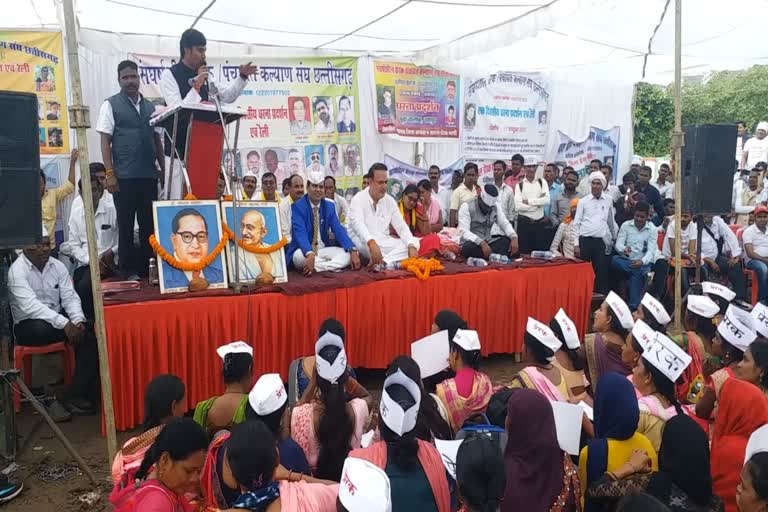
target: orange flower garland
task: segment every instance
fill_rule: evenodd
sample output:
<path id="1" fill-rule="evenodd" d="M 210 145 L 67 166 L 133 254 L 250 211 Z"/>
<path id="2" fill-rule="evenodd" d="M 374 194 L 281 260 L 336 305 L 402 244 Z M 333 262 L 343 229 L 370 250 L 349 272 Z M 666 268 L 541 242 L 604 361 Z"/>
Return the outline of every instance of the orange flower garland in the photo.
<path id="1" fill-rule="evenodd" d="M 226 224 L 222 224 L 222 228 L 227 238 L 231 240 L 236 240 L 239 247 L 248 252 L 256 254 L 270 254 L 273 252 L 277 251 L 289 244 L 286 238 L 283 238 L 273 245 L 265 247 L 260 247 L 245 243 L 242 239 L 237 239 L 234 233 Z"/>
<path id="2" fill-rule="evenodd" d="M 435 258 L 424 259 L 418 258 L 407 258 L 409 259 L 402 260 L 400 264 L 402 269 L 411 272 L 420 280 L 424 281 L 429 277 L 431 272 L 444 270 L 444 266 Z"/>
<path id="3" fill-rule="evenodd" d="M 174 268 L 184 271 L 189 271 L 193 272 L 200 271 L 207 267 L 215 260 L 226 245 L 228 237 L 223 237 L 210 253 L 197 263 L 188 263 L 179 261 L 165 250 L 156 239 L 153 233 L 149 238 L 150 245 L 160 258 Z"/>

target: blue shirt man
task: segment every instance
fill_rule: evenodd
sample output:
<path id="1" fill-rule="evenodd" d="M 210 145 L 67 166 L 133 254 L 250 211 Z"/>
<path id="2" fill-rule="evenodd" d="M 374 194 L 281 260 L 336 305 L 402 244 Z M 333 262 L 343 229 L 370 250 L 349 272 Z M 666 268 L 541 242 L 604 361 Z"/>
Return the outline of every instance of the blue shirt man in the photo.
<path id="1" fill-rule="evenodd" d="M 650 206 L 646 201 L 639 201 L 635 207 L 633 219 L 625 222 L 621 227 L 615 245 L 616 254 L 612 258 L 611 264 L 617 271 L 628 279 L 628 301 L 631 309 L 636 309 L 640 303 L 643 284 L 646 276 L 650 270 L 651 263 L 655 260 L 657 249 L 657 228 L 648 222 Z"/>

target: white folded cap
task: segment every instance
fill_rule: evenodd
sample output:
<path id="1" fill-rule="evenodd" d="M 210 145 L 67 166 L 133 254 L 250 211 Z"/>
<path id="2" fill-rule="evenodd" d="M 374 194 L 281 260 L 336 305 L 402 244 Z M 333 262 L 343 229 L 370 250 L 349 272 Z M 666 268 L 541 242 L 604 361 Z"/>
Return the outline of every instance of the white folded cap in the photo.
<path id="1" fill-rule="evenodd" d="M 347 368 L 347 359 L 342 339 L 339 336 L 328 331 L 319 338 L 315 345 L 316 363 L 316 367 L 318 375 L 332 384 L 336 384 Z M 320 356 L 320 351 L 327 346 L 333 346 L 338 347 L 340 351 L 333 362 L 329 362 Z"/>
<path id="2" fill-rule="evenodd" d="M 723 319 L 718 326 L 718 333 L 729 343 L 743 352 L 748 348 L 751 343 L 755 340 L 756 334 L 753 329 L 753 320 L 749 313 L 730 304 Z"/>
<path id="3" fill-rule="evenodd" d="M 555 318 L 561 329 L 567 347 L 572 350 L 578 349 L 580 346 L 580 339 L 574 322 L 570 319 L 561 307 L 555 316 Z"/>
<path id="4" fill-rule="evenodd" d="M 225 345 L 218 347 L 216 351 L 220 358 L 224 361 L 226 354 L 246 353 L 253 356 L 253 348 L 245 342 L 241 341 L 236 341 Z"/>
<path id="5" fill-rule="evenodd" d="M 42 229 L 41 233 L 42 233 L 41 237 L 44 238 L 49 236 L 49 234 L 46 227 L 44 223 L 42 225 Z"/>
<path id="6" fill-rule="evenodd" d="M 633 156 L 631 160 L 631 164 L 635 164 L 640 165 L 642 164 L 642 158 L 639 156 Z"/>
<path id="7" fill-rule="evenodd" d="M 768 338 L 768 307 L 758 302 L 753 308 L 751 314 L 753 320 L 753 324 L 756 331 L 762 336 Z"/>
<path id="8" fill-rule="evenodd" d="M 458 329 L 452 341 L 458 345 L 463 349 L 467 351 L 473 351 L 482 349 L 477 331 L 473 330 L 466 330 Z"/>
<path id="9" fill-rule="evenodd" d="M 634 324 L 631 334 L 635 340 L 639 343 L 644 352 L 647 351 L 649 345 L 655 340 L 656 332 L 642 320 L 638 319 Z"/>
<path id="10" fill-rule="evenodd" d="M 666 326 L 671 320 L 671 318 L 662 304 L 647 292 L 642 298 L 641 303 L 646 309 L 653 316 L 657 322 L 663 326 Z"/>
<path id="11" fill-rule="evenodd" d="M 762 426 L 753 432 L 750 437 L 746 448 L 744 464 L 755 454 L 768 451 L 768 424 Z"/>
<path id="12" fill-rule="evenodd" d="M 481 193 L 480 197 L 483 203 L 491 207 L 495 205 L 497 201 L 498 197 L 498 191 L 495 185 L 486 185 L 481 189 Z M 495 195 L 491 192 L 495 192 Z"/>
<path id="13" fill-rule="evenodd" d="M 668 378 L 674 383 L 688 366 L 692 360 L 691 356 L 680 347 L 671 339 L 662 333 L 656 332 L 654 341 L 644 351 L 642 357 Z"/>
<path id="14" fill-rule="evenodd" d="M 702 282 L 703 293 L 708 294 L 713 294 L 723 298 L 730 303 L 736 296 L 735 292 L 727 287 L 720 284 L 708 281 Z"/>
<path id="15" fill-rule="evenodd" d="M 314 170 L 309 172 L 307 178 L 309 183 L 317 185 L 323 184 L 325 177 L 324 172 L 319 170 Z"/>
<path id="16" fill-rule="evenodd" d="M 537 166 L 538 164 L 535 158 L 533 157 L 525 157 L 524 160 L 524 166 Z"/>
<path id="17" fill-rule="evenodd" d="M 557 338 L 552 330 L 546 325 L 528 316 L 526 328 L 526 331 L 544 345 L 549 348 L 554 352 L 558 351 L 562 345 L 561 341 Z M 548 359 L 551 360 L 554 355 Z"/>
<path id="18" fill-rule="evenodd" d="M 248 400 L 251 407 L 259 416 L 266 416 L 278 410 L 284 405 L 287 400 L 287 394 L 281 378 L 279 374 L 263 374 L 257 381 L 248 395 Z"/>
<path id="19" fill-rule="evenodd" d="M 588 179 L 590 184 L 595 180 L 600 181 L 604 189 L 606 187 L 607 183 L 606 179 L 603 173 L 598 171 L 597 171 L 590 173 L 590 174 Z"/>
<path id="20" fill-rule="evenodd" d="M 621 325 L 626 329 L 630 329 L 633 327 L 634 323 L 629 307 L 615 292 L 611 291 L 606 298 L 605 301 L 609 306 L 618 318 Z M 604 176 L 602 181 L 605 181 Z"/>
<path id="21" fill-rule="evenodd" d="M 399 370 L 386 378 L 383 385 L 382 396 L 380 403 L 380 415 L 382 420 L 390 430 L 399 436 L 412 431 L 415 427 L 420 406 L 421 394 L 419 385 Z M 391 397 L 387 391 L 387 388 L 396 384 L 402 385 L 415 400 L 415 404 L 406 410 L 402 408 L 400 404 Z"/>
<path id="22" fill-rule="evenodd" d="M 244 178 L 249 177 L 257 178 L 257 174 L 252 170 L 250 169 L 246 169 L 243 173 L 242 177 Z"/>
<path id="23" fill-rule="evenodd" d="M 344 462 L 339 489 L 338 499 L 348 512 L 391 512 L 391 498 L 390 481 L 386 473 L 378 467 L 367 461 L 349 456 Z"/>
<path id="24" fill-rule="evenodd" d="M 757 130 L 763 130 L 768 132 L 768 122 L 764 121 L 760 121 L 757 126 Z"/>
<path id="25" fill-rule="evenodd" d="M 709 297 L 697 295 L 688 295 L 687 300 L 687 309 L 696 314 L 705 318 L 713 318 L 719 313 L 720 309 L 716 303 L 711 299 Z"/>

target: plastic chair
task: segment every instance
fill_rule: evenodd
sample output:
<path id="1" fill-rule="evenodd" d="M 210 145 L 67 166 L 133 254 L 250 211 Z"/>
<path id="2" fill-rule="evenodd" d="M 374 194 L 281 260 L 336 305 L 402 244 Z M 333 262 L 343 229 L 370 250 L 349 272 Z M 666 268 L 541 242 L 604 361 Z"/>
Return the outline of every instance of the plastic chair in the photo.
<path id="1" fill-rule="evenodd" d="M 62 362 L 65 384 L 70 384 L 74 370 L 75 364 L 75 355 L 74 351 L 70 345 L 64 342 L 59 342 L 41 346 L 28 346 L 16 345 L 14 349 L 14 368 L 22 371 L 21 372 L 20 378 L 29 379 L 32 373 L 32 363 L 31 356 L 38 355 L 56 353 L 60 353 L 62 357 Z M 20 394 L 18 390 L 14 390 L 14 407 L 17 413 L 20 409 Z M 28 385 L 30 384 L 25 380 Z"/>

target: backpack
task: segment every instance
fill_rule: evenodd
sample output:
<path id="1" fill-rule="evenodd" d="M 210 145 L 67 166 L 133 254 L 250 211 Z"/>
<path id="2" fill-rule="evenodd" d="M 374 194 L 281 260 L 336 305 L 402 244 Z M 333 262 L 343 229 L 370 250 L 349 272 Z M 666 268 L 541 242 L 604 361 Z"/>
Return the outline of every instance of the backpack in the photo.
<path id="1" fill-rule="evenodd" d="M 487 416 L 483 413 L 479 413 L 474 415 L 467 419 L 462 427 L 456 434 L 455 439 L 461 440 L 474 435 L 484 435 L 490 438 L 499 451 L 503 455 L 507 444 L 508 434 L 504 428 L 491 424 Z"/>

